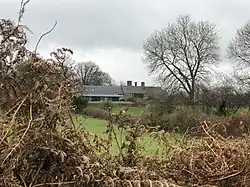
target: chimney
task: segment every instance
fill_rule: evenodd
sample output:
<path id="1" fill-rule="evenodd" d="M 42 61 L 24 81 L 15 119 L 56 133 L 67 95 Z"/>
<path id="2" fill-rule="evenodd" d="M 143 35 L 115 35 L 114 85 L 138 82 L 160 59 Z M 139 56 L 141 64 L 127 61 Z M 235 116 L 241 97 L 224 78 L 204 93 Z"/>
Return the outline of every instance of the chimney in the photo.
<path id="1" fill-rule="evenodd" d="M 137 82 L 135 82 L 135 88 L 137 86 Z"/>
<path id="2" fill-rule="evenodd" d="M 132 81 L 127 81 L 127 86 L 132 86 Z"/>
<path id="3" fill-rule="evenodd" d="M 141 82 L 141 87 L 145 87 L 145 82 Z"/>

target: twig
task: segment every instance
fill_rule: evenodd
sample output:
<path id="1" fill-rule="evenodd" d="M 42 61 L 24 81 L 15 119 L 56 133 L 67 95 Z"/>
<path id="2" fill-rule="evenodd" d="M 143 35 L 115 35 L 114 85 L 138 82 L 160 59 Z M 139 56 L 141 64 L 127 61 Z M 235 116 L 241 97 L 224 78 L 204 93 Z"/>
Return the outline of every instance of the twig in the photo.
<path id="1" fill-rule="evenodd" d="M 3 113 L 2 118 L 6 116 L 7 115 L 18 106 L 24 101 L 22 100 L 17 103 L 4 114 Z M 27 94 L 25 98 L 27 98 L 28 95 Z"/>
<path id="2" fill-rule="evenodd" d="M 57 22 L 56 20 L 52 28 L 48 31 L 41 35 L 35 47 L 34 53 L 36 54 L 37 49 L 39 44 L 44 36 L 45 36 L 53 31 L 57 24 Z"/>
<path id="3" fill-rule="evenodd" d="M 204 141 L 204 142 L 207 146 L 217 158 L 218 160 L 219 157 L 214 151 L 211 146 L 206 142 L 208 141 Z"/>
<path id="4" fill-rule="evenodd" d="M 193 176 L 198 180 L 199 180 L 198 176 L 196 175 L 190 171 L 186 169 L 182 169 L 187 172 Z"/>
<path id="5" fill-rule="evenodd" d="M 207 131 L 203 125 L 201 125 L 202 128 L 207 135 L 215 142 L 216 142 L 215 138 L 210 135 Z M 204 120 L 204 124 L 207 126 L 206 120 L 205 122 Z"/>
<path id="6" fill-rule="evenodd" d="M 39 85 L 44 79 L 48 74 L 47 72 L 37 83 L 31 90 L 24 98 L 24 99 L 19 102 L 10 109 L 8 109 L 10 110 L 6 112 L 2 117 L 5 117 L 7 115 L 18 106 L 18 111 L 26 99 L 33 91 L 37 89 Z M 15 115 L 17 111 L 13 114 Z"/>
<path id="7" fill-rule="evenodd" d="M 28 94 L 22 101 L 20 105 L 18 107 L 13 115 L 12 119 L 10 123 L 10 126 L 9 126 L 7 131 L 4 136 L 0 142 L 0 146 L 1 145 L 3 141 L 4 141 L 11 129 L 14 124 L 15 118 L 17 114 L 17 113 L 23 104 L 26 100 L 28 96 Z"/>
<path id="8" fill-rule="evenodd" d="M 39 85 L 40 82 L 41 84 L 41 81 L 45 78 L 48 73 L 46 73 L 38 82 L 32 89 L 23 99 L 14 113 L 11 121 L 7 131 L 2 139 L 1 138 L 0 145 L 1 145 L 3 141 L 4 141 L 8 134 L 14 124 L 15 118 L 17 114 L 17 113 L 20 109 L 21 107 L 24 103 L 29 95 L 32 94 L 33 91 L 36 90 Z M 4 116 L 16 107 L 18 105 L 16 105 L 10 109 L 5 115 L 4 113 Z"/>
<path id="9" fill-rule="evenodd" d="M 27 133 L 31 125 L 33 119 L 32 112 L 32 103 L 30 106 L 30 119 L 28 125 L 28 126 L 22 136 L 19 141 L 10 152 L 5 158 L 2 163 L 1 165 L 2 167 L 5 162 L 16 148 L 19 146 L 22 141 L 24 137 Z"/>
<path id="10" fill-rule="evenodd" d="M 218 179 L 215 179 L 211 180 L 212 182 L 224 180 L 229 178 L 234 177 L 242 173 L 245 169 L 245 167 L 243 167 L 243 169 L 236 173 L 231 174 L 227 176 L 222 177 Z"/>
<path id="11" fill-rule="evenodd" d="M 29 186 L 30 187 L 32 187 L 33 184 L 38 175 L 42 168 L 45 162 L 46 158 L 48 154 L 47 152 L 47 154 L 43 159 L 43 160 L 40 165 L 37 171 L 36 172 L 36 173 L 32 181 Z"/>
<path id="12" fill-rule="evenodd" d="M 112 126 L 112 131 L 114 135 L 115 140 L 121 155 L 124 160 L 124 154 L 123 156 L 122 150 L 120 146 L 118 141 L 117 136 L 114 129 L 113 124 L 111 124 Z"/>
<path id="13" fill-rule="evenodd" d="M 148 104 L 141 113 L 139 118 L 136 122 L 137 125 L 142 119 L 142 118 L 146 111 L 146 110 L 152 105 Z"/>
<path id="14" fill-rule="evenodd" d="M 115 140 L 118 148 L 123 159 L 123 161 L 125 157 L 124 156 L 122 152 L 122 150 L 118 141 L 117 136 L 115 132 L 114 127 L 112 122 L 112 118 L 111 109 L 109 109 L 109 125 L 111 126 L 111 130 L 114 135 Z"/>
<path id="15" fill-rule="evenodd" d="M 67 111 L 69 115 L 70 120 L 72 124 L 74 131 L 77 131 L 77 129 L 73 119 L 73 117 L 70 110 L 69 109 L 68 103 L 66 107 L 67 109 Z"/>
<path id="16" fill-rule="evenodd" d="M 27 187 L 27 185 L 24 179 L 21 175 L 17 173 L 17 174 L 21 179 L 23 183 L 24 187 Z"/>
<path id="17" fill-rule="evenodd" d="M 73 184 L 76 182 L 74 181 L 71 181 L 67 182 L 62 182 L 48 183 L 39 184 L 32 186 L 35 187 L 36 187 L 48 185 L 58 185 L 59 186 L 60 185 Z"/>
<path id="18" fill-rule="evenodd" d="M 24 2 L 24 0 L 21 0 L 21 3 L 19 12 L 17 25 L 19 25 L 19 23 L 20 23 L 24 13 L 25 9 L 24 9 L 27 4 L 28 4 L 30 0 L 28 0 Z"/>

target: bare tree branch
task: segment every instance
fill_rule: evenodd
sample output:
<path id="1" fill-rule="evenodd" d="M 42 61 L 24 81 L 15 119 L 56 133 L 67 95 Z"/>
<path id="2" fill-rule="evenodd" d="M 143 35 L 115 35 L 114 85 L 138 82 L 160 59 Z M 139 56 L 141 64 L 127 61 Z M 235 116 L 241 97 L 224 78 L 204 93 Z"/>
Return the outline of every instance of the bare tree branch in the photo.
<path id="1" fill-rule="evenodd" d="M 250 22 L 249 22 L 240 29 L 238 29 L 236 35 L 229 44 L 227 52 L 228 52 L 228 57 L 233 60 L 235 60 L 239 63 L 238 65 L 249 67 L 250 65 Z"/>
<path id="2" fill-rule="evenodd" d="M 228 58 L 236 62 L 234 70 L 234 76 L 243 86 L 244 84 L 249 85 L 250 83 L 250 76 L 249 72 L 250 64 L 250 22 L 246 23 L 242 28 L 238 29 L 236 35 L 232 40 L 229 45 L 227 50 L 228 56 Z"/>
<path id="3" fill-rule="evenodd" d="M 31 0 L 26 0 L 24 3 L 24 0 L 21 0 L 21 3 L 20 8 L 18 14 L 18 18 L 17 25 L 19 25 L 23 17 L 25 11 L 25 7 L 30 1 Z"/>

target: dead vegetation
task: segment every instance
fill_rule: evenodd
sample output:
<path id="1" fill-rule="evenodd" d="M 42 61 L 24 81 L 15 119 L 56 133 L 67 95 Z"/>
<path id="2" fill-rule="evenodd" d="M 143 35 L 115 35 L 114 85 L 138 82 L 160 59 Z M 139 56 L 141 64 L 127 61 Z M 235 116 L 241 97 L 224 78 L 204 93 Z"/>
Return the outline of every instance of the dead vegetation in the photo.
<path id="1" fill-rule="evenodd" d="M 203 136 L 207 136 L 207 134 L 213 134 L 215 133 L 225 138 L 236 138 L 245 137 L 249 135 L 250 123 L 250 119 L 249 115 L 245 115 L 241 114 L 241 115 L 236 116 L 218 117 L 210 120 L 204 121 L 198 121 L 189 129 L 187 133 L 192 136 L 199 136 L 197 137 Z M 206 128 L 207 132 L 204 131 L 204 127 Z"/>
<path id="2" fill-rule="evenodd" d="M 207 134 L 209 136 L 201 139 L 198 144 L 185 147 L 178 150 L 174 151 L 168 163 L 169 163 L 168 167 L 172 172 L 171 177 L 176 181 L 183 181 L 184 183 L 199 184 L 197 185 L 205 184 L 209 184 L 217 186 L 249 186 L 249 138 L 242 139 L 230 141 L 222 138 L 218 136 Z M 204 127 L 204 131 L 207 132 L 205 129 Z"/>
<path id="3" fill-rule="evenodd" d="M 74 76 L 67 65 L 72 51 L 65 48 L 59 49 L 52 53 L 52 59 L 44 59 L 26 48 L 27 40 L 24 27 L 9 20 L 0 19 L 0 63 L 1 67 L 0 76 L 1 85 L 0 89 L 2 114 L 0 120 L 0 185 L 8 187 L 71 186 L 176 186 L 200 186 L 204 185 L 225 186 L 250 186 L 249 175 L 250 146 L 249 138 L 233 140 L 222 138 L 217 132 L 209 130 L 205 123 L 201 126 L 206 135 L 197 142 L 186 139 L 182 143 L 182 147 L 176 147 L 168 142 L 166 133 L 155 128 L 149 128 L 140 124 L 140 119 L 135 119 L 133 125 L 125 125 L 123 115 L 119 114 L 115 119 L 111 120 L 107 130 L 109 137 L 108 141 L 101 140 L 97 136 L 90 138 L 87 132 L 82 131 L 75 123 L 71 114 L 73 109 L 71 105 L 75 86 Z M 161 141 L 165 148 L 160 155 L 153 158 L 142 156 L 138 138 L 146 133 L 152 133 Z M 109 149 L 114 138 L 117 143 L 114 127 L 114 122 L 118 124 L 118 127 L 127 131 L 127 136 L 120 147 L 120 154 L 116 157 L 111 155 Z M 23 11 L 25 3 L 23 2 L 20 15 Z"/>

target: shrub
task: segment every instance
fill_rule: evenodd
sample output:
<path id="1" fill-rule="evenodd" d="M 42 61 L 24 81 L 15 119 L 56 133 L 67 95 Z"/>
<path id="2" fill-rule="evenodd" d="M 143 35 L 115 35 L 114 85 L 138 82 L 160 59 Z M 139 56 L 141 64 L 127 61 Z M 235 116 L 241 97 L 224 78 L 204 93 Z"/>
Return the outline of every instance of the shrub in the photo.
<path id="1" fill-rule="evenodd" d="M 198 144 L 192 143 L 192 145 L 186 145 L 178 148 L 178 151 L 174 151 L 170 158 L 168 162 L 168 171 L 174 171 L 167 176 L 171 177 L 174 181 L 185 181 L 186 184 L 200 184 L 196 186 L 222 187 L 239 186 L 237 187 L 249 186 L 249 173 L 248 175 L 249 167 L 249 150 L 250 148 L 249 143 L 249 138 L 247 138 L 243 141 L 238 140 L 230 141 L 226 140 L 222 140 L 214 134 L 208 134 L 211 136 L 204 138 L 200 139 Z M 230 173 L 235 173 L 238 174 L 234 176 Z M 248 171 L 245 171 L 246 166 Z M 227 166 L 227 169 L 223 168 Z"/>
<path id="2" fill-rule="evenodd" d="M 84 110 L 83 114 L 91 117 L 101 119 L 108 120 L 109 118 L 109 113 L 106 111 L 100 108 L 96 107 L 88 107 Z"/>
<path id="3" fill-rule="evenodd" d="M 222 101 L 222 102 L 218 107 L 215 112 L 216 115 L 221 116 L 230 116 L 236 114 L 237 110 L 238 112 L 239 107 L 237 106 L 228 106 L 226 105 L 226 101 Z"/>
<path id="4" fill-rule="evenodd" d="M 135 98 L 131 97 L 125 100 L 128 102 L 134 103 L 132 105 L 136 107 L 137 106 L 138 106 L 137 100 Z"/>
<path id="5" fill-rule="evenodd" d="M 79 114 L 83 112 L 84 109 L 88 107 L 88 100 L 83 97 L 74 97 L 73 99 L 73 103 L 72 103 L 75 107 L 75 112 Z"/>
<path id="6" fill-rule="evenodd" d="M 105 101 L 102 106 L 103 109 L 107 111 L 108 111 L 113 108 L 113 105 L 111 101 Z"/>
<path id="7" fill-rule="evenodd" d="M 233 116 L 227 116 L 211 118 L 205 121 L 200 120 L 200 121 L 189 130 L 189 134 L 191 135 L 198 136 L 207 136 L 207 133 L 217 134 L 225 138 L 233 138 L 242 137 L 246 135 L 249 135 L 250 123 L 250 116 L 248 115 L 235 115 Z M 204 127 L 205 128 L 207 132 L 204 131 Z"/>
<path id="8" fill-rule="evenodd" d="M 135 103 L 136 101 L 136 99 L 132 97 L 130 97 L 125 100 L 131 102 Z"/>
<path id="9" fill-rule="evenodd" d="M 170 132 L 175 131 L 182 133 L 184 133 L 188 131 L 188 129 L 192 129 L 194 127 L 198 124 L 200 120 L 208 119 L 208 115 L 205 114 L 200 111 L 188 109 L 182 109 L 184 110 L 179 110 L 174 113 L 168 113 L 168 111 L 165 111 L 165 113 L 158 112 L 153 112 L 149 115 L 143 117 L 142 123 L 145 125 L 154 126 L 159 126 L 164 130 Z"/>
<path id="10" fill-rule="evenodd" d="M 245 114 L 245 115 L 243 114 L 241 115 L 233 115 L 230 119 L 230 124 L 227 129 L 228 133 L 231 133 L 233 137 L 243 136 L 245 134 L 249 135 L 250 125 L 250 116 Z M 237 136 L 236 132 L 239 133 Z"/>
<path id="11" fill-rule="evenodd" d="M 152 107 L 152 111 L 154 114 L 155 115 L 163 116 L 165 114 L 169 114 L 174 112 L 175 110 L 175 106 L 171 104 L 169 104 L 165 101 L 158 101 L 160 102 L 155 102 Z"/>
<path id="12" fill-rule="evenodd" d="M 199 124 L 199 121 L 202 121 L 209 118 L 210 117 L 206 114 L 198 110 L 192 109 L 194 110 L 183 109 L 185 110 L 179 110 L 181 111 L 177 112 L 176 116 L 171 119 L 171 123 L 170 124 L 171 128 L 177 128 L 179 132 L 186 132 L 195 127 Z"/>

